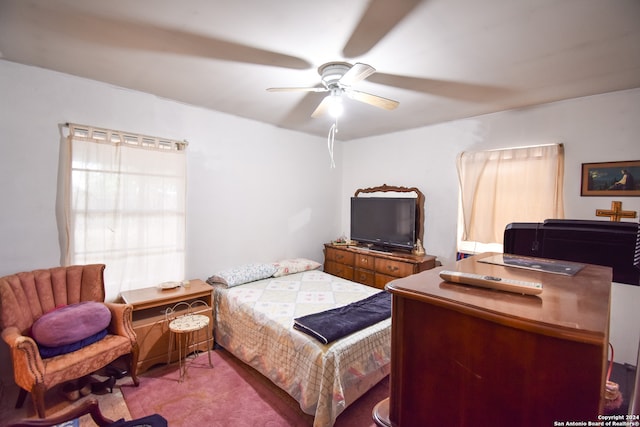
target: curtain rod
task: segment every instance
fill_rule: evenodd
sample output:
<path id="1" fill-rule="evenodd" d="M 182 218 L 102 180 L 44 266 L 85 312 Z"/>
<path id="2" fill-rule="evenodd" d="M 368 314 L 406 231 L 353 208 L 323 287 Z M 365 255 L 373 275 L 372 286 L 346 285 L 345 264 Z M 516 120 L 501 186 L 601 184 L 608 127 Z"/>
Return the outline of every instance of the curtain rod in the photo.
<path id="1" fill-rule="evenodd" d="M 103 128 L 92 126 L 68 122 L 65 122 L 62 126 L 67 128 L 76 127 L 88 130 L 99 131 L 97 132 L 113 133 L 125 136 L 129 136 L 142 139 L 149 139 L 162 141 L 166 141 L 185 146 L 189 146 L 189 142 L 185 140 L 180 141 L 169 138 L 157 137 L 130 132 L 111 129 Z"/>
<path id="2" fill-rule="evenodd" d="M 552 146 L 556 146 L 563 147 L 563 143 L 550 143 L 546 144 L 540 144 L 524 146 L 510 147 L 502 148 L 487 150 L 485 151 L 491 151 L 489 152 L 496 151 L 503 151 L 517 149 L 533 148 L 538 147 Z"/>

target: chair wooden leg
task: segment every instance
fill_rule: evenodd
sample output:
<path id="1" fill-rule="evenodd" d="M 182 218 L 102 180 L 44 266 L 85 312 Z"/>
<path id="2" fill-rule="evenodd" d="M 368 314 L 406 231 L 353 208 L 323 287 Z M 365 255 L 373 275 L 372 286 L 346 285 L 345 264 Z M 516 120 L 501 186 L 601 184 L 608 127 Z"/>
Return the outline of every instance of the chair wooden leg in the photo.
<path id="1" fill-rule="evenodd" d="M 139 380 L 137 376 L 137 367 L 139 355 L 139 350 L 136 343 L 136 345 L 130 354 L 128 358 L 129 362 L 129 369 L 130 375 L 135 386 L 139 386 Z"/>
<path id="2" fill-rule="evenodd" d="M 45 398 L 44 400 L 46 390 L 43 384 L 36 384 L 33 388 L 31 392 L 33 403 L 36 409 L 37 414 L 39 418 L 46 418 L 45 402 Z"/>
<path id="3" fill-rule="evenodd" d="M 15 407 L 17 409 L 22 408 L 23 405 L 27 395 L 27 391 L 25 389 L 21 388 L 19 388 L 19 392 Z"/>

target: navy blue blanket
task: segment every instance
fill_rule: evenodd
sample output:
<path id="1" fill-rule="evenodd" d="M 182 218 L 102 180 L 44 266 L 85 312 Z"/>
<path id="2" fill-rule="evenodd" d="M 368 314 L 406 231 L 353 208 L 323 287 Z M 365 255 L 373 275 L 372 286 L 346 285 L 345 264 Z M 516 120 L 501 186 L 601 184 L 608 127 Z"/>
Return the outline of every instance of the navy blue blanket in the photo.
<path id="1" fill-rule="evenodd" d="M 294 319 L 294 328 L 309 335 L 326 344 L 381 321 L 391 316 L 391 294 L 386 291 L 382 291 L 367 298 L 344 306 L 304 316 Z"/>

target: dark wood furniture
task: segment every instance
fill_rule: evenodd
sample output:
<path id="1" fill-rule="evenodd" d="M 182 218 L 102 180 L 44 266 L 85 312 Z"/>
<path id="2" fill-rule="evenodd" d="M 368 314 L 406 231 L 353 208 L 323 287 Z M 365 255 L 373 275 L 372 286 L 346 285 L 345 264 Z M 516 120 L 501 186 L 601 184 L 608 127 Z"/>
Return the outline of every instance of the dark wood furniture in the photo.
<path id="1" fill-rule="evenodd" d="M 102 413 L 97 399 L 93 397 L 88 397 L 77 405 L 71 407 L 67 410 L 59 412 L 44 419 L 40 419 L 26 418 L 9 425 L 7 427 L 51 427 L 76 425 L 72 422 L 85 415 L 89 415 L 93 422 L 99 427 L 140 427 L 144 426 L 153 427 L 167 427 L 168 423 L 166 419 L 158 414 L 149 415 L 145 417 L 127 421 L 121 420 L 115 421 L 105 417 Z M 81 425 L 88 425 L 88 419 L 81 421 Z"/>
<path id="2" fill-rule="evenodd" d="M 198 300 L 205 302 L 209 307 L 199 306 L 190 313 L 208 315 L 211 326 L 213 325 L 212 304 L 212 287 L 201 280 L 189 280 L 189 285 L 165 290 L 155 287 L 151 287 L 121 292 L 120 296 L 124 302 L 133 305 L 133 328 L 136 332 L 139 346 L 138 373 L 142 373 L 157 364 L 165 364 L 179 360 L 178 343 L 172 343 L 172 351 L 168 355 L 170 334 L 168 325 L 167 310 L 173 308 L 176 304 L 181 302 L 192 303 Z M 207 350 L 210 343 L 207 336 L 196 343 L 195 350 Z M 173 316 L 181 315 L 177 311 Z"/>
<path id="3" fill-rule="evenodd" d="M 538 296 L 528 296 L 443 282 L 438 275 L 440 267 L 388 283 L 386 289 L 393 294 L 390 397 L 375 407 L 373 418 L 379 426 L 552 426 L 556 422 L 577 421 L 581 422 L 596 421 L 603 409 L 607 362 L 610 295 L 612 273 L 609 267 L 588 265 L 573 277 L 481 263 L 476 261 L 492 254 L 483 254 L 458 262 L 455 269 L 478 274 L 542 282 L 545 290 Z"/>
<path id="4" fill-rule="evenodd" d="M 386 283 L 392 280 L 434 268 L 436 257 L 429 255 L 415 255 L 396 252 L 387 253 L 354 247 L 331 244 L 325 244 L 325 256 L 324 271 L 330 274 L 367 285 L 383 289 Z"/>

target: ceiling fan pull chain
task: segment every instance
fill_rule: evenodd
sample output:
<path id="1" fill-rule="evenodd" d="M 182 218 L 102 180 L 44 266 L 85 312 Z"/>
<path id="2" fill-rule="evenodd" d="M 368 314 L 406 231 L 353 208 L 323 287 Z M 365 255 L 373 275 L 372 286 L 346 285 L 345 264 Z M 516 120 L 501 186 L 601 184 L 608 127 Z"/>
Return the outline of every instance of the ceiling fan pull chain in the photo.
<path id="1" fill-rule="evenodd" d="M 331 127 L 328 136 L 328 149 L 330 157 L 331 162 L 330 164 L 330 168 L 335 168 L 334 155 L 334 147 L 335 135 L 338 131 L 337 126 L 337 118 L 336 118 L 333 125 Z"/>

